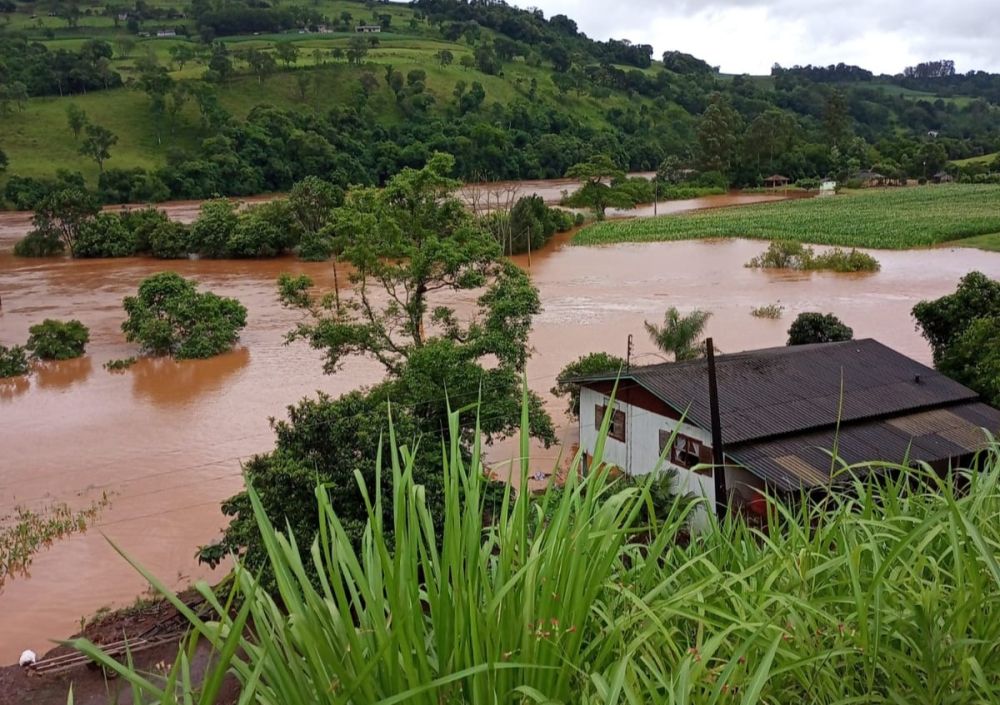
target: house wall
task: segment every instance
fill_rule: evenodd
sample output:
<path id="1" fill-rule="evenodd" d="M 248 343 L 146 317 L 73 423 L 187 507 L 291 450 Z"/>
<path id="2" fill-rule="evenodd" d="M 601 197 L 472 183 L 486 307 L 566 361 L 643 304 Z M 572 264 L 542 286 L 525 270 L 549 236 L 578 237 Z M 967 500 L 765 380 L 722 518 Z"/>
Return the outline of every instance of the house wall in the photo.
<path id="1" fill-rule="evenodd" d="M 625 414 L 625 442 L 608 437 L 605 442 L 603 462 L 614 465 L 633 475 L 645 475 L 657 470 L 672 468 L 677 471 L 678 483 L 677 492 L 694 494 L 706 498 L 710 507 L 714 502 L 714 485 L 711 475 L 701 475 L 671 463 L 668 456 L 661 464 L 659 444 L 660 430 L 671 432 L 680 425 L 678 432 L 697 440 L 706 446 L 711 447 L 711 435 L 699 428 L 643 407 L 653 406 L 652 402 L 633 388 L 626 396 L 633 403 L 628 403 L 616 397 L 614 407 Z M 580 447 L 589 457 L 593 456 L 599 433 L 596 419 L 596 407 L 609 405 L 611 396 L 600 390 L 585 387 L 581 389 L 580 412 Z"/>

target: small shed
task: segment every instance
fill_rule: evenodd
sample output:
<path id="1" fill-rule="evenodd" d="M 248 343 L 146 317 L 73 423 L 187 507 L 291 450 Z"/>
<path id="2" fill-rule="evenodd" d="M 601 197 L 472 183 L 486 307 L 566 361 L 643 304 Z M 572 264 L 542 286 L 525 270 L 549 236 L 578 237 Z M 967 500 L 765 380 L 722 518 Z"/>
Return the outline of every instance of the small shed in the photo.
<path id="1" fill-rule="evenodd" d="M 884 174 L 871 170 L 863 170 L 856 173 L 852 178 L 861 182 L 861 187 L 879 187 L 887 185 L 888 179 Z"/>
<path id="2" fill-rule="evenodd" d="M 779 174 L 775 174 L 767 177 L 763 180 L 764 186 L 768 188 L 786 188 L 792 180 L 787 177 Z"/>
<path id="3" fill-rule="evenodd" d="M 365 24 L 356 26 L 356 33 L 380 33 L 382 29 L 381 25 L 375 24 Z"/>
<path id="4" fill-rule="evenodd" d="M 932 179 L 934 183 L 938 184 L 947 183 L 951 183 L 954 181 L 954 177 L 950 174 L 942 170 L 933 175 Z"/>

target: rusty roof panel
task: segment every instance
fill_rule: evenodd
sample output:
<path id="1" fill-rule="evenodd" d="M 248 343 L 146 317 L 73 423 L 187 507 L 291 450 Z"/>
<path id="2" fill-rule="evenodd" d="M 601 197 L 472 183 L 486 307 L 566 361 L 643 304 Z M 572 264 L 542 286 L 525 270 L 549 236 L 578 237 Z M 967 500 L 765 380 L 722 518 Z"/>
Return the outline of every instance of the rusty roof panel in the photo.
<path id="1" fill-rule="evenodd" d="M 842 462 L 851 465 L 883 462 L 895 464 L 923 462 L 934 463 L 969 455 L 984 450 L 988 441 L 987 432 L 1000 435 L 1000 411 L 979 402 L 954 404 L 946 410 L 918 412 L 889 419 L 864 421 L 842 425 L 838 434 L 833 428 L 774 439 L 749 442 L 726 450 L 731 457 L 780 489 L 791 491 L 825 485 L 832 481 L 831 470 Z M 838 462 L 834 462 L 832 452 L 835 447 Z"/>

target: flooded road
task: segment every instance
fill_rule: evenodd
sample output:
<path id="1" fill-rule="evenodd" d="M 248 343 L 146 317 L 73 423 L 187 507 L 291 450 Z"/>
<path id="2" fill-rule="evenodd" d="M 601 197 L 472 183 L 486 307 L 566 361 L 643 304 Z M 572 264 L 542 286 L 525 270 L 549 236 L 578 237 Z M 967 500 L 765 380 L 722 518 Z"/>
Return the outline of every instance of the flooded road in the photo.
<path id="1" fill-rule="evenodd" d="M 282 416 L 286 406 L 319 390 L 334 395 L 381 379 L 381 369 L 372 362 L 355 361 L 333 376 L 322 375 L 320 355 L 301 344 L 283 345 L 283 337 L 299 316 L 279 306 L 274 281 L 281 272 L 309 274 L 323 288 L 333 287 L 332 266 L 286 259 L 261 261 L 37 260 L 14 258 L 9 251 L 20 234 L 15 214 L 0 214 L 0 344 L 24 343 L 28 327 L 46 318 L 78 318 L 92 328 L 87 357 L 38 369 L 30 378 L 0 383 L 0 517 L 17 505 L 40 507 L 59 500 L 80 506 L 110 490 L 113 503 L 90 532 L 58 543 L 36 557 L 30 577 L 14 579 L 0 592 L 0 662 L 11 662 L 25 647 L 44 652 L 47 638 L 63 638 L 77 629 L 80 619 L 105 605 L 128 605 L 147 585 L 108 545 L 105 536 L 174 587 L 212 574 L 193 560 L 196 546 L 216 540 L 224 523 L 218 503 L 240 489 L 239 459 L 273 447 L 268 416 Z M 766 243 L 734 240 L 611 245 L 597 248 L 570 247 L 565 234 L 531 257 L 530 270 L 545 309 L 535 320 L 528 376 L 532 387 L 544 395 L 567 440 L 575 434 L 562 415 L 564 403 L 547 395 L 560 368 L 580 355 L 597 349 L 624 355 L 628 334 L 635 335 L 637 364 L 659 361 L 643 329 L 643 320 L 660 320 L 666 307 L 711 309 L 708 332 L 724 352 L 784 344 L 788 325 L 800 311 L 835 312 L 862 337 L 872 337 L 927 363 L 931 354 L 908 316 L 914 302 L 952 292 L 960 276 L 975 268 L 1000 278 L 1000 254 L 961 249 L 876 253 L 883 271 L 864 275 L 774 272 L 745 269 L 744 263 L 764 249 Z M 109 373 L 101 365 L 136 353 L 120 334 L 122 297 L 133 293 L 141 278 L 169 268 L 220 294 L 239 298 L 249 310 L 248 323 L 237 351 L 206 361 L 143 360 L 125 372 Z M 786 306 L 783 320 L 758 320 L 749 315 L 752 307 L 773 303 Z M 534 459 L 539 469 L 551 467 L 560 449 L 548 449 Z M 489 451 L 494 461 L 512 456 L 515 448 L 507 443 Z M 725 196 L 687 202 L 687 208 L 727 204 Z"/>

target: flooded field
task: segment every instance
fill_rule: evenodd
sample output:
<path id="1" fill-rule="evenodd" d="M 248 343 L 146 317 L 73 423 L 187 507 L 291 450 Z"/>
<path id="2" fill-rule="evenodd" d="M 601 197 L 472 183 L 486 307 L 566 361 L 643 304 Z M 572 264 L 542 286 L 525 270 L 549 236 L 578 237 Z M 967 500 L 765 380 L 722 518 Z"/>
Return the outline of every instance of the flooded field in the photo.
<path id="1" fill-rule="evenodd" d="M 0 214 L 0 344 L 23 343 L 29 326 L 46 318 L 78 318 L 91 327 L 92 340 L 86 358 L 39 368 L 29 379 L 0 382 L 0 516 L 18 505 L 41 507 L 58 500 L 80 505 L 108 490 L 113 502 L 92 531 L 59 543 L 36 557 L 30 577 L 12 580 L 0 594 L 0 662 L 10 662 L 26 647 L 45 652 L 47 638 L 62 638 L 76 630 L 80 619 L 103 606 L 128 604 L 147 586 L 107 543 L 110 539 L 175 587 L 212 574 L 193 560 L 196 547 L 217 538 L 224 523 L 218 503 L 240 489 L 239 459 L 272 447 L 268 416 L 281 416 L 286 406 L 319 389 L 333 395 L 379 380 L 382 369 L 370 362 L 351 363 L 335 376 L 323 376 L 319 355 L 300 344 L 285 346 L 282 339 L 299 315 L 278 305 L 274 281 L 281 272 L 308 273 L 323 287 L 333 286 L 332 266 L 286 259 L 265 261 L 33 260 L 14 258 L 9 250 L 29 225 L 20 214 Z M 914 302 L 951 292 L 961 276 L 974 268 L 1000 278 L 1000 254 L 960 249 L 876 253 L 883 271 L 862 275 L 773 272 L 745 269 L 744 263 L 764 249 L 766 243 L 745 241 L 698 241 L 586 248 L 569 246 L 564 235 L 530 258 L 518 257 L 540 288 L 544 311 L 535 320 L 528 374 L 531 386 L 544 394 L 567 439 L 575 434 L 561 414 L 565 402 L 547 396 L 559 369 L 582 353 L 598 350 L 624 354 L 628 334 L 634 334 L 638 364 L 659 360 L 643 329 L 643 320 L 660 320 L 666 306 L 712 310 L 708 331 L 725 352 L 783 344 L 788 324 L 802 310 L 835 312 L 862 337 L 874 337 L 915 358 L 929 362 L 930 354 L 908 315 Z M 136 352 L 120 335 L 121 302 L 146 275 L 170 268 L 220 294 L 241 299 L 250 315 L 238 350 L 207 361 L 143 360 L 126 372 L 109 374 L 101 365 Z M 752 307 L 774 302 L 785 306 L 784 320 L 758 320 L 749 315 Z M 726 205 L 730 195 L 669 205 L 678 209 Z M 560 450 L 541 451 L 534 464 L 549 469 Z M 502 444 L 489 452 L 495 462 L 514 452 Z M 171 214 L 193 217 L 197 205 L 186 204 Z"/>

